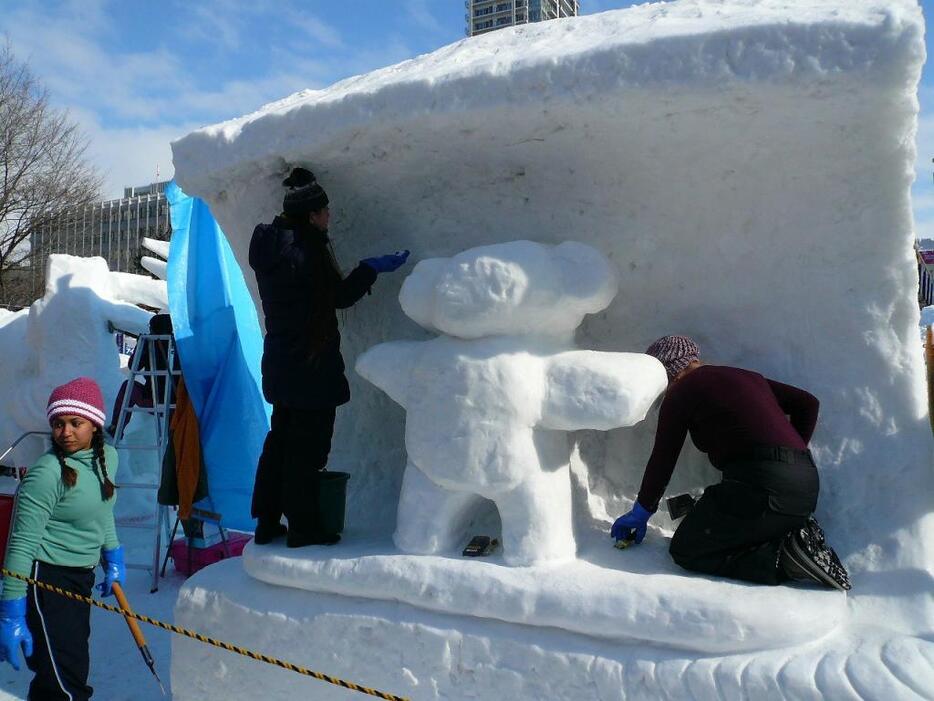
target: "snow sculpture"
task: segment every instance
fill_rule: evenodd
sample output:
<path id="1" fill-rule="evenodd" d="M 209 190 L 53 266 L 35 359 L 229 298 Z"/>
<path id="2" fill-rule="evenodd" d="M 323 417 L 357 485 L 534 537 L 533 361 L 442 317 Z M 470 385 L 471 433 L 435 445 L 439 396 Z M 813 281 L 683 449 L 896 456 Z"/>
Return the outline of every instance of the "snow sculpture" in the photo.
<path id="1" fill-rule="evenodd" d="M 664 369 L 656 359 L 641 353 L 615 353 L 573 350 L 573 333 L 586 314 L 605 310 L 617 292 L 617 274 L 611 263 L 594 248 L 573 241 L 550 247 L 525 240 L 470 249 L 449 258 L 420 261 L 403 285 L 399 298 L 404 312 L 423 327 L 443 335 L 426 342 L 389 342 L 373 347 L 358 358 L 356 370 L 406 409 L 406 446 L 408 454 L 394 539 L 402 551 L 429 554 L 449 552 L 464 540 L 464 527 L 481 496 L 493 501 L 500 512 L 505 561 L 519 566 L 574 557 L 568 448 L 565 432 L 585 428 L 608 429 L 637 424 L 668 384 Z"/>
<path id="2" fill-rule="evenodd" d="M 0 408 L 0 445 L 7 446 L 27 431 L 46 430 L 48 426 L 45 409 L 50 389 L 77 376 L 86 375 L 95 378 L 101 386 L 109 412 L 120 385 L 125 378 L 114 338 L 114 328 L 136 333 L 146 332 L 151 315 L 136 304 L 159 308 L 167 305 L 166 282 L 139 275 L 110 271 L 105 260 L 99 257 L 84 258 L 54 253 L 47 260 L 45 294 L 28 309 L 0 315 L 0 397 L 7 398 Z M 26 464 L 43 450 L 39 441 L 17 451 L 17 459 Z"/>
<path id="3" fill-rule="evenodd" d="M 382 534 L 390 531 L 402 467 L 404 414 L 354 377 L 355 400 L 339 415 L 335 455 L 353 471 L 347 523 L 372 538 L 346 538 L 339 553 L 247 548 L 243 575 L 231 560 L 185 586 L 176 608 L 176 622 L 353 677 L 367 660 L 367 683 L 418 698 L 602 699 L 815 698 L 934 698 L 933 470 L 918 322 L 910 188 L 914 175 L 918 82 L 925 56 L 924 18 L 916 0 L 679 0 L 492 32 L 320 90 L 297 94 L 249 115 L 197 131 L 173 145 L 177 179 L 186 191 L 208 200 L 244 268 L 252 226 L 278 211 L 283 174 L 291 164 L 310 165 L 326 185 L 333 207 L 333 236 L 339 257 L 349 263 L 375 250 L 405 247 L 427 259 L 497 242 L 497 232 L 554 245 L 570 238 L 598 248 L 622 271 L 619 295 L 603 313 L 585 319 L 577 335 L 582 348 L 642 348 L 664 332 L 695 336 L 709 361 L 746 367 L 805 387 L 821 399 L 821 415 L 812 445 L 822 474 L 818 517 L 854 576 L 849 596 L 797 587 L 766 588 L 679 573 L 664 548 L 672 526 L 661 516 L 643 544 L 620 555 L 607 544 L 606 530 L 634 494 L 652 443 L 651 418 L 630 429 L 582 434 L 572 458 L 578 559 L 542 569 L 402 554 Z M 248 690 L 285 697 L 301 694 L 300 684 L 181 640 L 173 657 L 173 693 L 176 699 L 223 699 Z M 342 328 L 347 360 L 380 342 L 419 333 L 387 292 L 399 282 L 386 278 Z M 715 481 L 718 476 L 688 444 L 669 488 L 673 494 Z M 619 624 L 610 644 L 600 646 L 592 634 Z"/>

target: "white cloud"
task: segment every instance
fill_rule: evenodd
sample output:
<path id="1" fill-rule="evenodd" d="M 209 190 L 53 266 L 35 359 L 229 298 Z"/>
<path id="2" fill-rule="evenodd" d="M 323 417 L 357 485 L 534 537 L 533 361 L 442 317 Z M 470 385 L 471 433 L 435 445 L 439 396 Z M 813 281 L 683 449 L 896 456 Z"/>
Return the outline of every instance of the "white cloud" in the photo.
<path id="1" fill-rule="evenodd" d="M 94 114 L 86 111 L 74 111 L 71 115 L 90 138 L 87 158 L 98 168 L 104 179 L 102 196 L 107 199 L 123 196 L 123 187 L 144 185 L 159 180 L 171 179 L 174 174 L 170 144 L 174 140 L 199 127 L 195 122 L 150 128 L 139 127 L 121 128 L 104 128 Z"/>

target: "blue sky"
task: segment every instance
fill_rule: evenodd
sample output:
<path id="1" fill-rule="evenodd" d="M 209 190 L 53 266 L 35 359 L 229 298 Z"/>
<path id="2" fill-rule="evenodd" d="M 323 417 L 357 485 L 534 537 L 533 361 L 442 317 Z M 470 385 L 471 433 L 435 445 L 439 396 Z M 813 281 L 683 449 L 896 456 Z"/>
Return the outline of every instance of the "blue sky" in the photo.
<path id="1" fill-rule="evenodd" d="M 7 35 L 18 58 L 28 60 L 35 73 L 50 90 L 55 104 L 68 109 L 92 139 L 90 155 L 105 175 L 105 196 L 118 196 L 125 185 L 143 184 L 172 173 L 169 142 L 198 127 L 236 117 L 304 88 L 321 88 L 341 79 L 426 53 L 464 37 L 464 0 L 215 0 L 200 2 L 189 0 L 1 0 L 0 32 Z M 918 235 L 934 238 L 934 163 L 934 81 L 931 69 L 926 66 L 920 94 L 922 108 L 918 141 L 918 176 L 913 193 Z M 581 0 L 582 13 L 587 14 L 642 4 L 628 0 Z M 921 1 L 926 17 L 934 17 L 934 0 Z"/>

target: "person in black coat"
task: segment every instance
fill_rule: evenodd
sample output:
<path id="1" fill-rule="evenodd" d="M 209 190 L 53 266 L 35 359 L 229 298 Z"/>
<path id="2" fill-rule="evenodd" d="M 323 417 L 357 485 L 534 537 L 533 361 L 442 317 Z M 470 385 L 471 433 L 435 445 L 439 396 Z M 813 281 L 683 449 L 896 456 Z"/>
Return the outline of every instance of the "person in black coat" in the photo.
<path id="1" fill-rule="evenodd" d="M 286 533 L 288 547 L 337 542 L 340 534 L 325 532 L 317 509 L 319 474 L 327 465 L 337 407 L 350 401 L 350 391 L 340 350 L 340 336 L 336 310 L 348 308 L 369 292 L 379 273 L 395 271 L 406 261 L 409 251 L 362 260 L 348 276 L 342 276 L 328 238 L 329 211 L 327 195 L 310 171 L 298 167 L 282 182 L 288 189 L 283 201 L 283 212 L 270 224 L 259 224 L 254 231 L 249 248 L 249 262 L 254 271 L 265 317 L 266 332 L 262 362 L 263 394 L 273 407 L 271 425 L 257 469 L 251 513 L 258 521 L 254 542 L 264 544 Z M 288 529 L 279 523 L 283 514 L 288 518 Z"/>

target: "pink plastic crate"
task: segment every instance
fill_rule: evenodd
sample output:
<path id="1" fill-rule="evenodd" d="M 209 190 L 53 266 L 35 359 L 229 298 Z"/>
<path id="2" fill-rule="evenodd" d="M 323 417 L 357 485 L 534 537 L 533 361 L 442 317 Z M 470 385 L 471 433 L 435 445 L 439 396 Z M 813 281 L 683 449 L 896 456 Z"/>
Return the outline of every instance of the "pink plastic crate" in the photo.
<path id="1" fill-rule="evenodd" d="M 173 560 L 175 570 L 187 577 L 201 569 L 226 557 L 223 543 L 218 543 L 206 548 L 191 548 L 190 572 L 187 540 L 183 537 L 174 541 L 170 548 L 170 554 Z M 231 558 L 241 555 L 246 544 L 253 537 L 249 534 L 228 532 L 227 542 Z"/>

